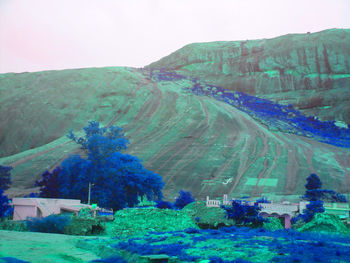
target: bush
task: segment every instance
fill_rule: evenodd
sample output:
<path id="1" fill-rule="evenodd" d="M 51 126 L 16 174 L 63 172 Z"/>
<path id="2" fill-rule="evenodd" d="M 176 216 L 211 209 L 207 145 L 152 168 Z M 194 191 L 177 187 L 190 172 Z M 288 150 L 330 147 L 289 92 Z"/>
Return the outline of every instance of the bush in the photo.
<path id="1" fill-rule="evenodd" d="M 235 221 L 235 223 L 240 225 L 251 224 L 255 227 L 261 227 L 263 223 L 267 221 L 268 220 L 264 218 L 259 215 L 260 208 L 256 202 L 253 206 L 248 203 L 240 200 L 232 200 L 232 205 L 230 206 L 221 206 L 226 212 L 226 217 Z"/>
<path id="2" fill-rule="evenodd" d="M 0 222 L 0 230 L 16 231 L 25 232 L 23 231 L 28 231 L 28 229 L 25 222 L 23 221 L 22 221 L 5 220 Z"/>
<path id="3" fill-rule="evenodd" d="M 98 235 L 102 234 L 105 230 L 105 227 L 98 218 L 84 217 L 86 218 L 74 216 L 69 223 L 69 224 L 64 227 L 64 234 L 71 235 L 89 236 L 90 235 Z"/>
<path id="4" fill-rule="evenodd" d="M 190 203 L 195 202 L 195 200 L 192 196 L 190 192 L 185 192 L 187 191 L 180 190 L 179 192 L 179 196 L 177 197 L 175 201 L 174 206 L 177 209 L 181 209 L 186 206 L 186 205 Z"/>
<path id="5" fill-rule="evenodd" d="M 70 217 L 66 216 L 56 215 L 50 215 L 50 216 L 42 218 L 29 218 L 26 222 L 28 229 L 33 232 L 54 233 L 58 233 L 63 234 L 64 232 L 64 228 L 69 224 L 71 220 Z"/>
<path id="6" fill-rule="evenodd" d="M 12 257 L 1 257 L 0 259 L 0 263 L 30 263 L 29 261 L 25 261 Z"/>
<path id="7" fill-rule="evenodd" d="M 172 203 L 171 202 L 160 200 L 162 201 L 156 202 L 158 203 L 154 206 L 157 208 L 162 209 L 174 209 L 174 207 Z"/>
<path id="8" fill-rule="evenodd" d="M 89 262 L 94 262 L 109 263 L 126 263 L 128 262 L 121 257 L 117 256 L 113 256 L 111 257 L 107 257 L 109 258 L 100 259 L 91 261 Z"/>
<path id="9" fill-rule="evenodd" d="M 267 199 L 269 198 L 263 197 L 262 197 L 258 199 L 257 198 L 256 203 L 270 203 L 272 202 Z"/>
<path id="10" fill-rule="evenodd" d="M 0 219 L 2 220 L 4 218 L 11 216 L 13 212 L 13 208 L 9 205 L 9 200 L 7 196 L 7 195 L 2 194 L 5 192 L 1 189 L 0 190 Z"/>

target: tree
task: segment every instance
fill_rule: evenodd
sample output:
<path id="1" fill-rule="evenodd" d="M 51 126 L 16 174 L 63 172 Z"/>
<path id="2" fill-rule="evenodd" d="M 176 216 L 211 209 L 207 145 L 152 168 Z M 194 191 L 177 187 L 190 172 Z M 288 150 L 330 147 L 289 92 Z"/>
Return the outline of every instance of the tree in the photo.
<path id="1" fill-rule="evenodd" d="M 347 202 L 345 196 L 332 190 L 325 189 L 321 189 L 322 185 L 322 183 L 319 177 L 315 174 L 310 174 L 310 176 L 306 178 L 307 182 L 305 185 L 306 191 L 302 199 L 309 201 L 313 201 L 320 200 L 330 202 Z"/>
<path id="2" fill-rule="evenodd" d="M 317 175 L 312 173 L 306 178 L 307 182 L 305 185 L 306 190 L 304 196 L 301 198 L 310 202 L 309 203 L 304 211 L 297 218 L 293 219 L 294 222 L 299 218 L 303 219 L 305 223 L 311 221 L 316 213 L 323 213 L 325 210 L 323 206 L 323 201 L 332 202 L 345 202 L 347 201 L 344 195 L 337 193 L 333 190 L 321 189 L 322 183 L 320 179 Z"/>
<path id="3" fill-rule="evenodd" d="M 61 167 L 56 167 L 50 174 L 50 172 L 46 170 L 42 175 L 42 179 L 39 181 L 35 181 L 35 186 L 41 186 L 40 190 L 39 197 L 50 198 L 58 198 L 60 197 L 59 186 L 58 178 L 61 171 Z"/>
<path id="4" fill-rule="evenodd" d="M 0 189 L 4 190 L 4 191 L 8 189 L 11 183 L 11 181 L 10 176 L 11 176 L 10 172 L 12 168 L 13 167 L 9 167 L 0 165 Z"/>
<path id="5" fill-rule="evenodd" d="M 4 195 L 4 191 L 8 189 L 10 187 L 11 181 L 10 176 L 11 176 L 10 172 L 12 168 L 13 167 L 9 167 L 0 165 L 0 218 L 3 218 L 9 216 L 12 212 L 12 208 L 9 204 L 9 200 L 7 196 L 8 195 Z"/>
<path id="6" fill-rule="evenodd" d="M 127 206 L 132 207 L 139 203 L 138 197 L 145 197 L 149 200 L 157 200 L 162 198 L 162 194 L 161 190 L 164 184 L 160 176 L 144 168 L 140 161 L 137 157 L 119 152 L 127 147 L 128 141 L 124 136 L 122 129 L 118 127 L 100 128 L 98 122 L 90 121 L 87 127 L 84 127 L 85 137 L 77 138 L 71 130 L 68 137 L 82 145 L 82 149 L 86 152 L 87 156 L 86 158 L 76 155 L 72 155 L 62 162 L 60 171 L 57 180 L 59 196 L 65 198 L 76 198 L 84 201 L 88 199 L 88 187 L 90 182 L 92 186 L 91 193 L 91 201 L 99 204 L 100 206 L 117 210 L 122 209 Z M 43 187 L 46 187 L 54 179 L 43 180 Z"/>
<path id="7" fill-rule="evenodd" d="M 195 200 L 192 196 L 190 192 L 186 192 L 186 191 L 181 190 L 179 191 L 179 195 L 176 199 L 174 205 L 174 207 L 178 209 L 182 209 L 184 207 L 188 204 L 194 202 L 195 202 Z"/>
<path id="8" fill-rule="evenodd" d="M 89 121 L 87 126 L 83 128 L 86 137 L 77 137 L 71 130 L 67 136 L 67 137 L 71 139 L 77 143 L 81 145 L 81 149 L 82 149 L 87 153 L 89 153 L 89 158 L 97 161 L 101 161 L 113 153 L 118 151 L 125 150 L 129 141 L 125 137 L 122 128 L 115 126 L 110 126 L 108 129 L 104 127 L 99 127 L 99 122 L 95 121 Z"/>

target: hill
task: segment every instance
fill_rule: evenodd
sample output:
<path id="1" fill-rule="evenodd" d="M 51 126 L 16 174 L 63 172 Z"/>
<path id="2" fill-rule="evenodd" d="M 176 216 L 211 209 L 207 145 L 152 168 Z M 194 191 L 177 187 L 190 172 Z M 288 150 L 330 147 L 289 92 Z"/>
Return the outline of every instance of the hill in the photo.
<path id="1" fill-rule="evenodd" d="M 348 102 L 350 98 L 350 44 L 350 29 L 331 29 L 315 33 L 299 34 L 290 34 L 271 39 L 220 42 L 198 43 L 190 44 L 155 62 L 145 68 L 152 69 L 160 69 L 175 70 L 179 73 L 204 80 L 211 84 L 220 86 L 226 89 L 243 92 L 283 104 L 291 104 L 308 115 L 315 115 L 324 120 L 336 120 L 350 123 L 350 106 Z"/>
<path id="2" fill-rule="evenodd" d="M 246 62 L 254 58 L 252 50 L 255 44 L 265 43 L 261 55 L 274 50 L 278 41 L 288 44 L 288 39 L 315 37 L 319 34 L 319 39 L 323 39 L 322 34 L 334 34 L 348 38 L 348 30 L 331 30 L 308 35 L 289 35 L 274 39 L 253 41 L 247 55 L 237 52 L 237 58 L 224 57 L 229 45 L 242 47 L 240 42 L 221 42 L 189 45 L 145 69 L 117 67 L 81 69 L 0 75 L 0 164 L 13 166 L 13 186 L 6 192 L 11 196 L 27 194 L 35 190 L 34 183 L 45 169 L 52 169 L 71 153 L 79 152 L 78 146 L 64 136 L 70 130 L 79 131 L 91 120 L 96 120 L 105 126 L 114 125 L 123 127 L 131 143 L 127 152 L 141 158 L 147 168 L 161 175 L 166 183 L 165 196 L 172 199 L 180 189 L 190 190 L 197 198 L 220 196 L 225 193 L 236 196 L 245 195 L 297 195 L 303 193 L 306 176 L 313 172 L 319 175 L 325 187 L 346 193 L 350 187 L 350 148 L 336 146 L 267 125 L 265 120 L 252 115 L 242 109 L 211 96 L 199 96 L 189 90 L 197 83 L 212 83 L 227 88 L 230 81 L 242 80 L 238 90 L 283 103 L 287 102 L 285 94 L 299 101 L 294 105 L 300 108 L 300 101 L 311 101 L 307 94 L 318 94 L 326 99 L 333 93 L 342 92 L 327 109 L 317 103 L 308 109 L 303 109 L 304 113 L 315 112 L 322 118 L 328 117 L 347 122 L 349 94 L 345 92 L 349 79 L 350 70 L 346 67 L 345 58 L 349 60 L 348 48 L 338 49 L 338 62 L 343 61 L 344 71 L 336 71 L 336 60 L 328 59 L 332 72 L 328 73 L 320 65 L 320 79 L 325 75 L 334 84 L 326 90 L 315 85 L 305 93 L 301 74 L 295 76 L 288 70 L 276 73 L 272 64 L 259 62 L 260 71 L 236 73 L 234 60 L 246 57 Z M 183 75 L 183 77 L 163 79 L 159 78 L 159 69 L 163 67 Z M 217 62 L 232 61 L 228 74 L 215 70 Z M 281 86 L 269 85 L 291 77 L 294 86 L 281 91 Z M 244 83 L 260 83 L 248 92 Z M 214 54 L 222 54 L 212 63 L 205 62 Z M 342 46 L 341 41 L 334 37 L 335 47 Z M 221 45 L 223 52 L 216 53 L 216 48 Z M 204 59 L 194 63 L 196 56 L 200 56 Z M 314 66 L 304 74 L 312 74 Z M 267 73 L 269 64 L 273 73 Z M 342 115 L 337 106 L 344 108 Z M 324 58 L 321 64 L 326 66 Z M 300 73 L 306 68 L 299 68 Z M 302 45 L 296 40 L 296 45 Z"/>

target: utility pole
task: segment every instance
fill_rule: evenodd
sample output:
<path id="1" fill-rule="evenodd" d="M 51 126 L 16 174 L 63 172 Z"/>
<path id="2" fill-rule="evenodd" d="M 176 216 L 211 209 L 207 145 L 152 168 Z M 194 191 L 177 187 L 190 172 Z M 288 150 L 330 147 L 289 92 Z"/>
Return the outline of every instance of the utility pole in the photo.
<path id="1" fill-rule="evenodd" d="M 89 183 L 89 187 L 88 194 L 88 205 L 90 205 L 90 199 L 91 191 L 91 187 L 93 184 L 92 185 L 90 181 Z"/>

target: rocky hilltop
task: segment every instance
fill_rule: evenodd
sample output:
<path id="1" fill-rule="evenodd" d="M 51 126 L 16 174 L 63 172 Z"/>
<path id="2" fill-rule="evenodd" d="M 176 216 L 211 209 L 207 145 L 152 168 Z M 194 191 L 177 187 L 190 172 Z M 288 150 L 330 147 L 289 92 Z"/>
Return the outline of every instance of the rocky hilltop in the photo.
<path id="1" fill-rule="evenodd" d="M 0 75 L 0 164 L 13 166 L 13 185 L 8 191 L 9 196 L 28 194 L 35 190 L 34 183 L 46 169 L 52 169 L 70 154 L 79 152 L 79 147 L 65 136 L 69 130 L 79 131 L 91 120 L 96 120 L 106 126 L 115 125 L 123 127 L 131 143 L 126 152 L 138 156 L 147 168 L 161 175 L 166 183 L 165 196 L 172 199 L 180 189 L 190 190 L 198 198 L 221 196 L 224 192 L 232 196 L 249 195 L 297 195 L 304 192 L 305 178 L 313 172 L 319 175 L 325 187 L 343 192 L 350 192 L 350 148 L 338 147 L 295 134 L 272 129 L 240 109 L 210 96 L 200 96 L 186 91 L 194 86 L 193 78 L 201 79 L 202 82 L 219 84 L 230 89 L 240 77 L 241 90 L 247 92 L 244 87 L 252 87 L 249 92 L 259 96 L 266 92 L 264 96 L 282 102 L 281 98 L 290 94 L 300 104 L 310 93 L 319 94 L 325 102 L 330 94 L 342 91 L 338 103 L 344 107 L 343 117 L 347 116 L 346 91 L 350 73 L 343 54 L 339 56 L 339 62 L 344 64 L 344 72 L 335 73 L 337 68 L 328 55 L 328 61 L 333 73 L 321 73 L 327 68 L 325 60 L 318 61 L 320 73 L 312 80 L 314 66 L 318 70 L 317 63 L 313 66 L 311 57 L 307 59 L 310 71 L 297 73 L 272 67 L 269 72 L 267 65 L 270 60 L 259 60 L 259 71 L 251 71 L 247 68 L 238 73 L 234 71 L 235 63 L 228 67 L 224 57 L 229 55 L 228 46 L 236 45 L 241 48 L 240 42 L 193 44 L 152 65 L 153 69 L 115 68 L 83 69 Z M 287 39 L 316 38 L 317 34 L 303 35 L 290 35 L 270 40 L 249 41 L 243 44 L 248 50 L 243 65 L 248 65 L 249 59 L 253 59 L 253 44 L 263 43 L 260 53 L 272 52 L 280 46 L 277 42 L 288 43 Z M 313 89 L 305 90 L 292 81 L 282 93 L 280 78 L 302 79 L 301 74 L 308 75 Z M 169 68 L 188 77 L 164 80 L 155 77 L 156 66 L 164 67 Z M 337 100 L 332 107 L 323 108 L 318 104 L 310 108 L 324 117 L 328 114 L 336 119 Z M 349 49 L 334 38 L 335 44 L 327 46 L 327 54 L 344 53 Z M 315 81 L 326 77 L 331 81 L 332 85 L 317 92 Z M 319 33 L 319 39 L 323 39 L 323 34 L 334 34 L 348 38 L 348 30 L 331 30 Z M 299 43 L 284 48 L 285 52 L 293 53 L 294 45 L 303 45 Z M 216 69 L 220 60 L 222 64 L 222 73 Z M 237 56 L 233 60 L 243 59 L 237 50 Z M 285 61 L 276 55 L 272 60 Z M 214 63 L 205 63 L 209 58 L 213 58 Z M 233 85 L 224 86 L 231 78 Z M 196 56 L 204 58 L 194 63 Z M 221 51 L 215 51 L 219 45 L 223 47 Z M 275 43 L 274 48 L 265 43 Z"/>
<path id="2" fill-rule="evenodd" d="M 206 81 L 211 84 L 218 85 L 226 89 L 243 92 L 252 95 L 272 100 L 282 104 L 291 104 L 301 110 L 308 115 L 315 115 L 324 120 L 336 120 L 350 123 L 350 59 L 350 29 L 331 29 L 320 32 L 303 34 L 291 34 L 271 39 L 222 42 L 196 43 L 188 45 L 146 67 L 150 69 L 160 69 L 175 70 L 179 73 Z"/>

